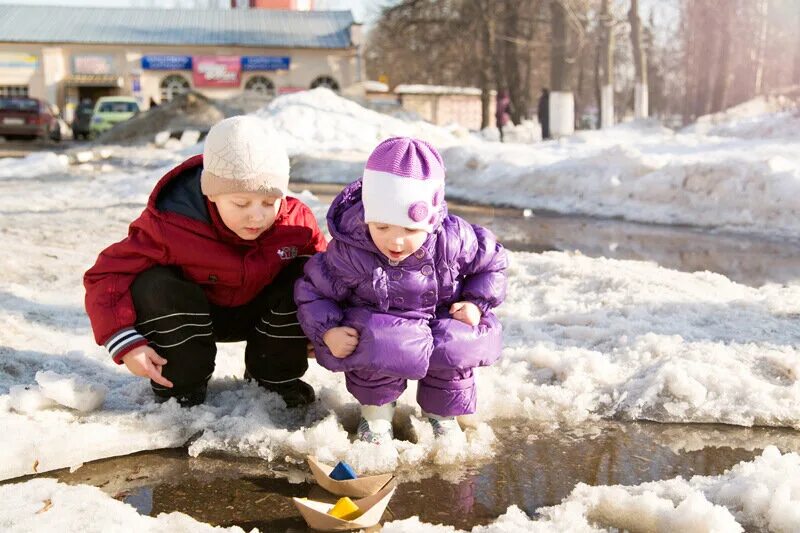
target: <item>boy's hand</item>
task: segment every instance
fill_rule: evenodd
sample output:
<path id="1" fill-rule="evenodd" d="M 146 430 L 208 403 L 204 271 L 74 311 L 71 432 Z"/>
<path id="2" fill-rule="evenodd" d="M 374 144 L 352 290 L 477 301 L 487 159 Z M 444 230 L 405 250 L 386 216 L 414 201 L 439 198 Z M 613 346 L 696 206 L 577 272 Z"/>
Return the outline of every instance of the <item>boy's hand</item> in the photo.
<path id="1" fill-rule="evenodd" d="M 353 328 L 341 326 L 329 329 L 323 336 L 323 340 L 330 350 L 334 357 L 340 358 L 344 358 L 352 354 L 358 344 L 359 338 L 358 331 Z"/>
<path id="2" fill-rule="evenodd" d="M 167 364 L 167 360 L 158 355 L 153 349 L 148 346 L 141 346 L 132 350 L 123 356 L 122 360 L 130 372 L 136 376 L 147 377 L 159 384 L 169 388 L 173 388 L 173 383 L 161 375 L 163 366 Z"/>
<path id="3" fill-rule="evenodd" d="M 449 311 L 449 312 L 453 318 L 473 327 L 478 326 L 482 314 L 479 308 L 475 304 L 465 301 L 453 303 Z"/>

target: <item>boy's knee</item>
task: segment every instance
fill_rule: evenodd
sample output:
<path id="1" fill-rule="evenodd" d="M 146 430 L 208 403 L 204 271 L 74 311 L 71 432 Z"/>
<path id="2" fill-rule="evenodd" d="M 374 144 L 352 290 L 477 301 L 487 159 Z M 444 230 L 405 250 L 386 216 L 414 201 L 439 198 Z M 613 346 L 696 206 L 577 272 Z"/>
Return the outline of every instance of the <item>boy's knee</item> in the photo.
<path id="1" fill-rule="evenodd" d="M 155 266 L 139 274 L 131 286 L 131 295 L 138 312 L 179 310 L 190 309 L 204 310 L 207 306 L 207 299 L 201 287 L 184 279 L 176 268 L 163 266 Z"/>

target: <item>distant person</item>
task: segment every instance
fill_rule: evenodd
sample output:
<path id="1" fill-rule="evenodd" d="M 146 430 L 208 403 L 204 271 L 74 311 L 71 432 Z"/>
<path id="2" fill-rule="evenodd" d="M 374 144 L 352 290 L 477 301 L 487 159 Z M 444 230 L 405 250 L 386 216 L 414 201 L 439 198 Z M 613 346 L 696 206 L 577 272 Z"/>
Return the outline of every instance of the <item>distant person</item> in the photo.
<path id="1" fill-rule="evenodd" d="M 288 195 L 290 161 L 279 137 L 261 118 L 240 116 L 223 120 L 210 129 L 202 155 L 193 156 L 170 171 L 157 184 L 143 213 L 130 226 L 127 238 L 105 249 L 84 276 L 86 307 L 97 343 L 105 345 L 116 364 L 125 364 L 132 374 L 149 378 L 156 400 L 175 398 L 182 407 L 204 403 L 208 382 L 215 368 L 216 342 L 244 342 L 245 378 L 255 380 L 262 388 L 280 395 L 288 407 L 302 406 L 315 401 L 314 388 L 300 379 L 309 367 L 307 359 L 313 349 L 298 323 L 293 295 L 295 281 L 301 276 L 308 257 L 326 249 L 325 240 L 309 207 Z"/>
<path id="2" fill-rule="evenodd" d="M 538 119 L 541 125 L 542 135 L 542 140 L 551 139 L 549 115 L 549 98 L 550 92 L 548 88 L 543 88 L 539 99 L 537 111 Z"/>
<path id="3" fill-rule="evenodd" d="M 361 418 L 356 435 L 360 441 L 381 444 L 393 441 L 392 420 L 396 401 L 410 380 L 418 380 L 417 401 L 438 439 L 463 434 L 456 417 L 475 412 L 477 395 L 473 369 L 495 363 L 502 349 L 502 327 L 493 310 L 505 300 L 507 253 L 489 230 L 448 213 L 444 197 L 445 169 L 440 153 L 427 142 L 399 136 L 385 140 L 371 153 L 361 178 L 347 186 L 331 204 L 327 218 L 332 241 L 327 251 L 311 258 L 295 291 L 299 321 L 314 345 L 318 363 L 333 372 L 344 372 L 347 389 L 360 402 Z"/>
<path id="4" fill-rule="evenodd" d="M 496 125 L 499 131 L 500 138 L 500 142 L 504 142 L 504 137 L 503 128 L 507 125 L 510 120 L 511 104 L 509 93 L 507 89 L 503 89 L 497 93 L 496 100 L 496 111 L 495 113 Z"/>

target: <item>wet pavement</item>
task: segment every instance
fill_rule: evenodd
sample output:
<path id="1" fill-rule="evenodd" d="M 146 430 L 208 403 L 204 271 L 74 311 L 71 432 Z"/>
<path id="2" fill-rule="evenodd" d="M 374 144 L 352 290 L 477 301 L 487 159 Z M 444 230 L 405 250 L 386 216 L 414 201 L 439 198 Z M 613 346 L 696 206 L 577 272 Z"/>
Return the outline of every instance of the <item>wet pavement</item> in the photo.
<path id="1" fill-rule="evenodd" d="M 518 209 L 471 205 L 448 200 L 449 211 L 471 222 L 490 228 L 507 248 L 517 251 L 541 252 L 550 250 L 567 251 L 579 251 L 587 256 L 650 261 L 667 268 L 688 272 L 709 271 L 722 274 L 734 281 L 756 287 L 769 283 L 783 284 L 800 280 L 800 240 L 771 239 L 763 237 L 712 231 L 702 228 L 638 223 L 615 219 L 604 219 L 575 215 L 563 215 L 545 212 L 528 212 Z M 307 189 L 324 201 L 330 202 L 342 185 L 292 182 L 293 191 Z"/>
<path id="2" fill-rule="evenodd" d="M 536 516 L 538 508 L 558 504 L 580 482 L 592 485 L 635 484 L 679 476 L 718 475 L 739 462 L 752 459 L 768 444 L 776 444 L 783 452 L 800 451 L 800 432 L 786 429 L 699 425 L 605 422 L 583 428 L 580 432 L 546 431 L 510 420 L 491 422 L 498 439 L 493 460 L 446 469 L 425 464 L 412 475 L 401 473 L 399 487 L 382 521 L 418 516 L 424 522 L 445 524 L 468 530 L 473 526 L 492 522 L 511 505 L 517 505 L 530 516 Z M 87 484 L 98 486 L 108 494 L 135 507 L 142 514 L 153 516 L 166 512 L 180 511 L 209 524 L 224 526 L 238 525 L 247 531 L 255 526 L 263 532 L 309 531 L 290 500 L 293 496 L 323 499 L 329 495 L 315 485 L 301 481 L 310 476 L 305 466 L 289 471 L 284 464 L 273 468 L 258 459 L 217 456 L 188 457 L 186 449 L 174 449 L 103 460 L 87 464 L 72 473 L 66 470 L 42 474 L 70 484 Z"/>

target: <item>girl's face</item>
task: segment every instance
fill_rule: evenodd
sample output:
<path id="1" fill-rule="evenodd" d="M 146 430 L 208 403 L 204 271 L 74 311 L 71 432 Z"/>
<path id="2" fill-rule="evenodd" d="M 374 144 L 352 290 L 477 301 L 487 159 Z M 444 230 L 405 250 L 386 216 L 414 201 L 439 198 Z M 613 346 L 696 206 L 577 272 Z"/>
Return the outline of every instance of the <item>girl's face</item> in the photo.
<path id="1" fill-rule="evenodd" d="M 253 240 L 257 238 L 272 226 L 280 208 L 282 198 L 256 193 L 242 192 L 244 193 L 231 193 L 209 196 L 210 200 L 215 203 L 222 219 L 226 226 L 238 236 L 245 240 Z"/>
<path id="2" fill-rule="evenodd" d="M 382 223 L 370 222 L 368 225 L 370 237 L 380 252 L 390 260 L 394 262 L 400 262 L 418 250 L 424 243 L 428 236 L 426 231 L 419 229 L 410 229 L 395 225 Z"/>

